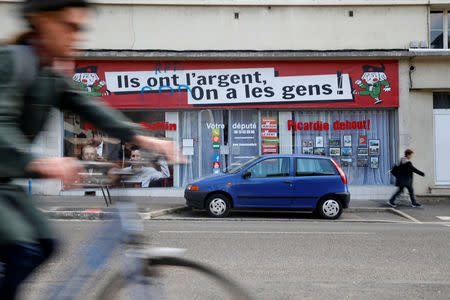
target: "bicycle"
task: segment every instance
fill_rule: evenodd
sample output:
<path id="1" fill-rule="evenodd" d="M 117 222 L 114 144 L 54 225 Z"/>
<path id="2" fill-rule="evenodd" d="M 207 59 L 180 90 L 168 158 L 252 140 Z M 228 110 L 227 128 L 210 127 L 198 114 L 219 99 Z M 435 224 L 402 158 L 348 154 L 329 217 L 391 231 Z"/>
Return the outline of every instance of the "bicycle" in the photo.
<path id="1" fill-rule="evenodd" d="M 84 172 L 79 174 L 88 180 L 78 184 L 101 188 L 105 202 L 107 206 L 115 204 L 114 216 L 110 222 L 106 222 L 99 230 L 89 246 L 81 252 L 84 256 L 81 263 L 70 277 L 64 284 L 53 289 L 46 295 L 46 299 L 75 299 L 77 294 L 87 285 L 92 274 L 104 268 L 108 259 L 119 246 L 124 246 L 121 270 L 111 276 L 107 283 L 97 295 L 97 299 L 117 299 L 123 291 L 133 295 L 132 299 L 161 299 L 165 296 L 160 287 L 160 269 L 168 267 L 182 268 L 201 273 L 214 280 L 233 299 L 248 300 L 252 298 L 243 288 L 220 272 L 208 266 L 180 257 L 186 250 L 174 248 L 148 248 L 143 233 L 143 221 L 138 216 L 137 208 L 135 203 L 121 198 L 113 203 L 109 187 L 119 176 L 122 181 L 133 175 L 133 172 L 125 172 L 117 170 L 106 172 Z M 114 169 L 112 164 L 100 162 L 82 162 L 85 169 L 93 168 L 100 169 Z"/>

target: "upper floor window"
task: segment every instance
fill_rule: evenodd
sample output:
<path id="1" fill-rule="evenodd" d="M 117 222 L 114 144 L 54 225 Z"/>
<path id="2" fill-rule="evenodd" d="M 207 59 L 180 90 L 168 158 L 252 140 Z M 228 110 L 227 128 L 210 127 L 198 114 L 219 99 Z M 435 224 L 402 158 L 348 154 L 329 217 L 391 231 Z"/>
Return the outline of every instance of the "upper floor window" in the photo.
<path id="1" fill-rule="evenodd" d="M 439 11 L 430 11 L 430 48 L 437 49 L 450 49 L 449 40 L 450 24 L 447 10 Z"/>

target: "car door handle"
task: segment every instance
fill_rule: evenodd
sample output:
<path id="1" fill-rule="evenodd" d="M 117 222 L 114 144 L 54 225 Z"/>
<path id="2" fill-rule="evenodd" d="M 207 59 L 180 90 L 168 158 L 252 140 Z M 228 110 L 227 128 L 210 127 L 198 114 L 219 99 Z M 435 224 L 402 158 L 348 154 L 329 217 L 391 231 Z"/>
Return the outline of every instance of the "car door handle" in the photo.
<path id="1" fill-rule="evenodd" d="M 283 182 L 288 183 L 292 183 L 291 180 L 286 180 Z"/>

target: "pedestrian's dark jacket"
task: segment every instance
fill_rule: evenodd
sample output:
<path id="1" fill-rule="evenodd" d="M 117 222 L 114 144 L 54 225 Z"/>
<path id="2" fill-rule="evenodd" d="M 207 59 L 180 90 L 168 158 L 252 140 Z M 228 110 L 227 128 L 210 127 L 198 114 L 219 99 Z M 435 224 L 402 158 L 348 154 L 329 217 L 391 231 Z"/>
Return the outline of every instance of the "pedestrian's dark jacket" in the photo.
<path id="1" fill-rule="evenodd" d="M 400 162 L 400 163 L 398 167 L 398 175 L 396 179 L 396 186 L 412 186 L 413 174 L 414 173 L 415 173 L 421 176 L 422 176 L 426 175 L 421 171 L 415 168 L 412 164 L 410 160 L 405 157 L 403 157 Z"/>

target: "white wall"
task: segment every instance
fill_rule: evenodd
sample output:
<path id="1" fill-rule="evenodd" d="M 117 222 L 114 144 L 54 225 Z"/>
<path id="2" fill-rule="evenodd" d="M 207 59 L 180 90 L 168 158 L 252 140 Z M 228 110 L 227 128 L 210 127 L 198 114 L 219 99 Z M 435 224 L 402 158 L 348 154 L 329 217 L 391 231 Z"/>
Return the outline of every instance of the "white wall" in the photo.
<path id="1" fill-rule="evenodd" d="M 88 41 L 82 46 L 91 49 L 140 49 L 201 50 L 273 50 L 277 49 L 290 50 L 327 50 L 350 49 L 407 49 L 411 40 L 419 41 L 428 39 L 427 20 L 427 6 L 270 6 L 231 6 L 121 5 L 97 5 L 92 30 L 88 37 Z M 0 39 L 8 37 L 22 29 L 17 26 L 17 19 L 12 12 L 12 4 L 0 3 Z M 354 17 L 349 17 L 347 12 L 351 9 L 354 13 Z M 239 12 L 239 19 L 234 18 L 235 12 Z"/>
<path id="2" fill-rule="evenodd" d="M 434 185 L 434 157 L 433 112 L 433 95 L 431 91 L 411 91 L 410 96 L 411 105 L 410 114 L 411 123 L 410 121 L 411 142 L 409 147 L 415 152 L 413 159 L 414 166 L 426 174 L 426 177 L 421 177 L 417 175 L 414 175 L 414 187 L 417 194 L 429 193 L 429 187 Z M 401 154 L 406 148 L 400 148 Z"/>
<path id="3" fill-rule="evenodd" d="M 414 89 L 448 89 L 450 86 L 450 58 L 446 57 L 437 57 L 433 58 L 415 58 L 410 62 L 416 68 L 411 74 L 412 85 L 411 88 Z"/>

